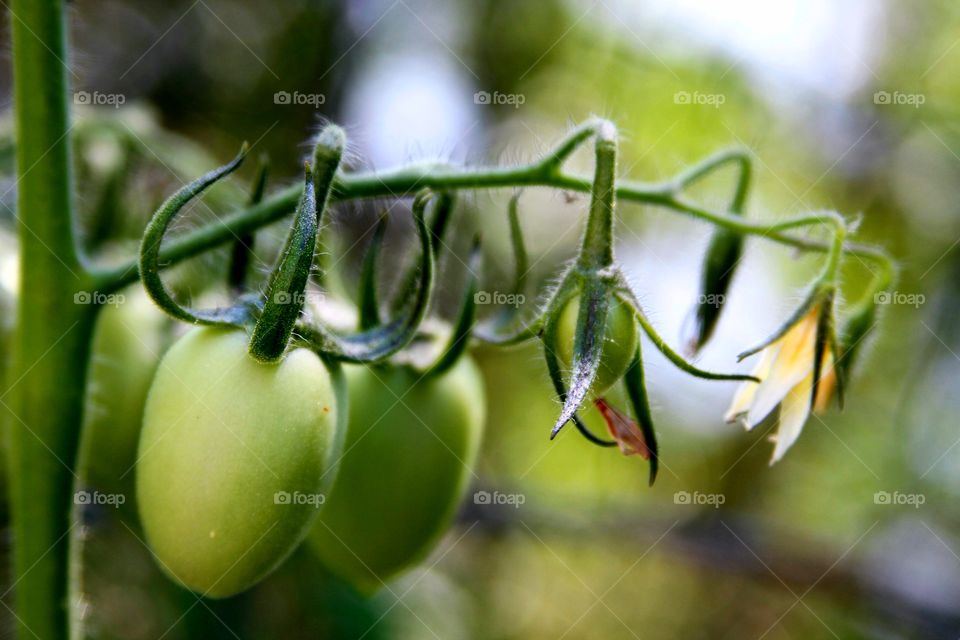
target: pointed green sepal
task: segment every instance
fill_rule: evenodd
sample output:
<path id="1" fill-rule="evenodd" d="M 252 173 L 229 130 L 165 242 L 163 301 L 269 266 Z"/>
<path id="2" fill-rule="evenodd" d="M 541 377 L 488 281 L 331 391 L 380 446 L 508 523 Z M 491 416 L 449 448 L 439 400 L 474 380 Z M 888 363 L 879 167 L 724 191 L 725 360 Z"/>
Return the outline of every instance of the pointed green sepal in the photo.
<path id="1" fill-rule="evenodd" d="M 468 275 L 457 318 L 447 342 L 443 349 L 439 358 L 424 375 L 433 376 L 441 375 L 455 365 L 468 347 L 476 315 L 476 295 L 478 281 L 477 274 L 480 268 L 481 250 L 480 238 L 476 237 L 473 243 L 467 265 Z"/>
<path id="2" fill-rule="evenodd" d="M 318 353 L 335 360 L 357 363 L 376 363 L 388 358 L 408 345 L 415 338 L 417 330 L 427 311 L 433 290 L 435 263 L 431 246 L 430 233 L 424 220 L 424 210 L 432 194 L 425 189 L 414 198 L 413 215 L 421 250 L 418 284 L 412 299 L 396 318 L 372 329 L 351 335 L 343 336 L 318 323 L 302 322 L 297 325 L 298 341 Z"/>
<path id="3" fill-rule="evenodd" d="M 384 213 L 379 219 L 369 246 L 364 257 L 360 275 L 358 296 L 359 318 L 359 329 L 364 332 L 381 324 L 377 286 L 377 268 L 389 218 Z"/>
<path id="4" fill-rule="evenodd" d="M 274 362 L 280 359 L 286 350 L 292 333 L 304 306 L 304 294 L 313 263 L 319 218 L 314 184 L 310 168 L 308 164 L 305 168 L 305 185 L 285 246 L 268 282 L 263 310 L 256 324 L 249 343 L 249 352 L 257 360 L 263 362 Z"/>
<path id="5" fill-rule="evenodd" d="M 197 310 L 185 307 L 176 302 L 164 285 L 160 275 L 160 251 L 163 239 L 171 223 L 188 203 L 212 185 L 235 171 L 242 163 L 248 151 L 248 147 L 245 142 L 239 154 L 229 163 L 212 171 L 184 186 L 165 201 L 154 214 L 148 223 L 141 241 L 139 261 L 139 269 L 144 288 L 157 305 L 169 315 L 179 320 L 194 324 L 241 326 L 250 319 L 244 306 L 209 310 Z"/>
<path id="6" fill-rule="evenodd" d="M 637 353 L 624 377 L 624 384 L 645 443 L 649 458 L 649 486 L 654 485 L 659 467 L 659 450 L 645 385 L 641 348 L 638 343 Z"/>
<path id="7" fill-rule="evenodd" d="M 586 398 L 599 370 L 606 329 L 606 322 L 611 300 L 606 284 L 595 278 L 587 278 L 581 283 L 580 301 L 573 347 L 572 370 L 570 375 L 569 388 L 560 415 L 551 432 L 552 439 L 572 417 Z"/>

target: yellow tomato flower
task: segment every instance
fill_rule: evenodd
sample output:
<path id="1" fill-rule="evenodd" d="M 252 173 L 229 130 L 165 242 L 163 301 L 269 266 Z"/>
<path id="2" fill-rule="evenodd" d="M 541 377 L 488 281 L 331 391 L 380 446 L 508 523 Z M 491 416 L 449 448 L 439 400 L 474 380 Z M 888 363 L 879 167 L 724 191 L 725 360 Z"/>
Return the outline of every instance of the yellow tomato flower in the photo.
<path id="1" fill-rule="evenodd" d="M 817 339 L 823 314 L 831 312 L 829 303 L 818 301 L 786 331 L 761 350 L 761 359 L 752 374 L 762 382 L 747 381 L 741 384 L 725 417 L 728 423 L 740 420 L 748 431 L 761 422 L 779 405 L 780 409 L 778 432 L 770 438 L 775 444 L 771 464 L 779 461 L 796 440 L 811 412 L 818 413 L 825 411 L 837 383 L 831 340 Z M 820 378 L 815 399 L 813 395 L 815 361 L 815 353 L 818 342 L 822 349 Z"/>

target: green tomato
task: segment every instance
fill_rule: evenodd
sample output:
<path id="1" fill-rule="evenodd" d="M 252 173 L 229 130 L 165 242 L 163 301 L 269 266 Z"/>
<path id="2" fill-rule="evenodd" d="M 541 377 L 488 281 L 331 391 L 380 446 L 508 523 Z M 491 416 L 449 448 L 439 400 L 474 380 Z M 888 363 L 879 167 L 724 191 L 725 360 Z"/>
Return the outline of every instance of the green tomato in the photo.
<path id="1" fill-rule="evenodd" d="M 247 354 L 247 336 L 241 331 L 198 327 L 179 340 L 163 358 L 147 399 L 137 467 L 137 497 L 144 533 L 162 568 L 175 580 L 194 591 L 210 597 L 225 597 L 241 592 L 265 577 L 295 549 L 313 522 L 339 453 L 344 426 L 345 388 L 339 368 L 329 370 L 313 352 L 299 348 L 288 352 L 280 363 L 260 364 Z"/>
<path id="2" fill-rule="evenodd" d="M 637 351 L 638 339 L 637 327 L 632 308 L 625 302 L 615 298 L 608 309 L 601 360 L 591 391 L 595 395 L 601 395 L 623 377 Z M 579 295 L 567 303 L 561 313 L 557 334 L 557 354 L 562 364 L 569 369 L 572 365 L 574 344 L 579 308 Z"/>
<path id="3" fill-rule="evenodd" d="M 308 540 L 318 556 L 331 571 L 363 592 L 372 593 L 393 575 L 422 559 L 448 528 L 469 485 L 485 422 L 485 396 L 481 376 L 473 361 L 464 356 L 451 370 L 438 377 L 424 378 L 407 367 L 347 367 L 350 414 L 344 450 L 336 480 Z"/>
<path id="4" fill-rule="evenodd" d="M 136 285 L 117 296 L 115 303 L 104 306 L 98 313 L 91 349 L 80 449 L 81 460 L 78 465 L 85 485 L 100 490 L 122 490 L 132 483 L 138 441 L 148 391 L 169 336 L 169 322 L 166 315 L 156 307 L 141 287 Z"/>

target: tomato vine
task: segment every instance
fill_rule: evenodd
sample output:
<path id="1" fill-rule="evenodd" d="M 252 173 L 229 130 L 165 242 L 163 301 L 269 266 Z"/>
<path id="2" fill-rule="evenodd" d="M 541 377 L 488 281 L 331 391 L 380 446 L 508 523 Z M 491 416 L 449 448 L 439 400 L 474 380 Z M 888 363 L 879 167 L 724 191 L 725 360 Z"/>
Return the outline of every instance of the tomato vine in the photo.
<path id="1" fill-rule="evenodd" d="M 472 296 L 478 282 L 469 278 L 457 318 L 434 360 L 414 371 L 436 382 L 455 371 L 471 338 L 502 345 L 541 338 L 548 372 L 563 406 L 550 434 L 554 435 L 570 421 L 593 442 L 649 458 L 652 483 L 660 458 L 646 391 L 639 341 L 609 377 L 623 379 L 633 411 L 631 420 L 595 397 L 607 417 L 612 441 L 591 434 L 576 415 L 588 398 L 602 391 L 595 383 L 604 363 L 611 316 L 626 308 L 633 322 L 672 363 L 694 376 L 755 384 L 758 377 L 702 371 L 668 346 L 654 329 L 614 259 L 613 234 L 618 202 L 654 205 L 716 226 L 700 279 L 703 295 L 724 296 L 748 235 L 801 250 L 827 254 L 806 300 L 778 332 L 743 357 L 795 338 L 798 328 L 812 328 L 812 377 L 809 404 L 820 404 L 822 373 L 836 366 L 838 398 L 848 380 L 850 363 L 876 315 L 875 294 L 891 287 L 896 265 L 882 248 L 849 242 L 847 220 L 833 212 L 820 212 L 767 222 L 744 216 L 752 163 L 748 152 L 736 148 L 706 158 L 673 178 L 657 183 L 634 182 L 617 177 L 617 130 L 606 120 L 592 119 L 574 128 L 540 159 L 514 166 L 468 167 L 421 163 L 389 171 L 346 172 L 339 163 L 346 140 L 341 129 L 330 125 L 321 133 L 303 182 L 268 194 L 260 187 L 248 206 L 165 242 L 167 228 L 186 203 L 239 166 L 246 152 L 181 189 L 160 208 L 144 232 L 141 254 L 111 268 L 93 267 L 77 241 L 71 164 L 65 2 L 13 0 L 14 95 L 16 108 L 19 230 L 22 269 L 9 403 L 3 402 L 11 428 L 10 459 L 17 617 L 21 634 L 60 639 L 68 634 L 64 602 L 77 603 L 78 580 L 68 581 L 66 544 L 74 523 L 66 517 L 74 481 L 91 339 L 100 302 L 82 306 L 64 303 L 79 293 L 113 293 L 141 279 L 152 298 L 171 316 L 192 324 L 224 325 L 251 333 L 241 363 L 282 367 L 285 355 L 305 346 L 325 363 L 337 361 L 411 367 L 403 355 L 422 333 L 434 286 L 436 249 L 457 192 L 498 189 L 549 188 L 592 194 L 580 253 L 543 306 L 528 318 L 508 312 L 478 322 Z M 303 312 L 303 295 L 314 261 L 320 217 L 328 206 L 345 201 L 379 197 L 411 198 L 419 252 L 417 262 L 383 318 L 375 284 L 377 239 L 364 271 L 359 330 L 345 335 Z M 242 294 L 233 306 L 217 310 L 192 310 L 178 304 L 159 278 L 163 269 L 228 242 L 241 241 L 237 256 L 248 250 L 254 232 L 294 212 L 288 242 L 265 291 Z M 728 212 L 711 210 L 687 198 L 688 186 L 731 163 L 739 168 L 737 187 Z M 849 308 L 845 321 L 837 330 L 838 270 L 848 256 L 876 268 L 870 287 Z M 524 289 L 527 258 L 522 239 L 518 201 L 514 196 L 509 208 L 518 292 Z M 702 349 L 718 320 L 721 305 L 708 309 L 699 304 L 688 350 Z M 596 169 L 592 178 L 569 173 L 563 168 L 571 153 L 593 139 Z M 560 316 L 577 300 L 569 362 L 559 356 Z M 266 557 L 232 585 L 242 587 L 265 573 L 276 558 Z M 308 518 L 301 519 L 279 545 L 281 558 L 304 531 Z M 831 237 L 824 241 L 798 236 L 796 229 L 825 226 Z M 436 214 L 432 230 L 426 222 L 426 209 L 433 201 Z M 471 250 L 471 265 L 480 264 L 479 240 Z M 290 455 L 298 453 L 295 442 L 285 442 Z M 232 281 L 238 289 L 245 279 L 237 275 Z M 284 409 L 270 405 L 264 416 Z M 742 409 L 751 414 L 746 392 Z"/>

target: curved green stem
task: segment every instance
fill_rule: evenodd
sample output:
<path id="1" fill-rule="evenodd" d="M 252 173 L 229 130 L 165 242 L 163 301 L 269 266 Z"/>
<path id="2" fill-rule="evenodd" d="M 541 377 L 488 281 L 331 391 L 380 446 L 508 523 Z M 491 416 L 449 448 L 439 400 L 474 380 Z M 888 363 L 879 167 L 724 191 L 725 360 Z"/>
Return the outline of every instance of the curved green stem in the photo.
<path id="1" fill-rule="evenodd" d="M 855 308 L 860 308 L 866 305 L 871 305 L 875 304 L 874 298 L 876 294 L 888 289 L 892 286 L 897 275 L 896 262 L 884 251 L 878 248 L 872 259 L 875 264 L 879 267 L 879 271 L 874 273 L 870 286 L 867 287 L 864 294 L 857 302 L 852 305 Z M 851 251 L 848 244 L 846 252 L 850 255 L 862 255 L 854 251 Z"/>
<path id="2" fill-rule="evenodd" d="M 837 283 L 837 279 L 843 251 L 843 247 L 847 232 L 846 224 L 840 215 L 832 212 L 828 212 L 823 216 L 830 220 L 833 227 L 834 233 L 827 255 L 827 261 L 824 267 L 822 278 L 822 282 L 827 285 L 835 287 Z"/>
<path id="3" fill-rule="evenodd" d="M 722 150 L 698 162 L 685 170 L 674 179 L 674 191 L 679 192 L 726 164 L 735 163 L 739 165 L 739 172 L 736 191 L 729 209 L 733 212 L 741 213 L 743 208 L 749 188 L 750 179 L 752 174 L 752 161 L 750 153 L 746 149 L 734 148 Z"/>
<path id="4" fill-rule="evenodd" d="M 598 118 L 594 118 L 578 125 L 566 134 L 542 160 L 540 164 L 547 173 L 558 174 L 563 164 L 580 145 L 603 128 L 612 126 L 609 121 Z"/>
<path id="5" fill-rule="evenodd" d="M 680 355 L 671 349 L 665 340 L 658 334 L 641 309 L 637 305 L 632 295 L 625 300 L 633 309 L 635 317 L 638 323 L 654 345 L 670 362 L 683 371 L 695 377 L 712 380 L 745 381 L 760 382 L 759 378 L 751 375 L 739 374 L 728 374 L 712 372 L 700 369 L 687 361 Z"/>

